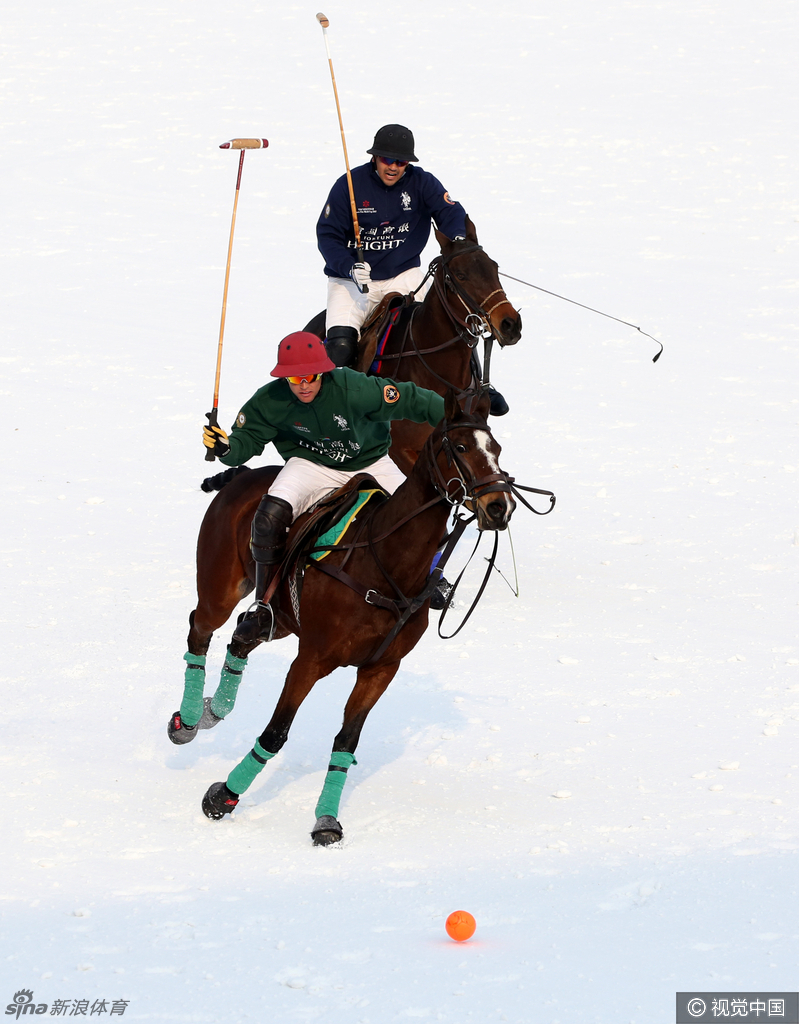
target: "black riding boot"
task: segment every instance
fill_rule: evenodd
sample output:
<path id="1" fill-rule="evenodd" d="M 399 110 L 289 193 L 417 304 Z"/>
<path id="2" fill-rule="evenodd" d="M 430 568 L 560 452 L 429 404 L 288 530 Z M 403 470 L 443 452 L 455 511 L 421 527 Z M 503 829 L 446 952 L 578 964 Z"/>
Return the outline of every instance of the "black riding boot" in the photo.
<path id="1" fill-rule="evenodd" d="M 262 498 L 252 522 L 251 533 L 251 549 L 256 565 L 255 601 L 235 630 L 234 639 L 244 643 L 271 636 L 273 621 L 272 609 L 263 600 L 274 571 L 282 560 L 285 551 L 286 535 L 293 518 L 292 506 L 284 499 L 266 494 Z"/>
<path id="2" fill-rule="evenodd" d="M 509 405 L 503 395 L 496 389 L 492 386 L 489 386 L 490 404 L 490 415 L 496 417 L 502 416 L 508 413 L 509 409 Z"/>
<path id="3" fill-rule="evenodd" d="M 359 333 L 356 328 L 348 326 L 333 326 L 328 331 L 325 343 L 328 356 L 336 367 L 349 366 L 353 364 L 357 354 Z"/>

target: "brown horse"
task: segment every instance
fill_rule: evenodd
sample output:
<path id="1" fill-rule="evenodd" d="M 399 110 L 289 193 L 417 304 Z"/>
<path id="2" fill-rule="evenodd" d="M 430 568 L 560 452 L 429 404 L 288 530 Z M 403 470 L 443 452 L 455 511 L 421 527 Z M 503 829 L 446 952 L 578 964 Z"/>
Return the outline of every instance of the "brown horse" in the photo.
<path id="1" fill-rule="evenodd" d="M 407 480 L 388 499 L 358 514 L 356 538 L 331 551 L 323 561 L 307 563 L 300 598 L 292 587 L 293 573 L 282 581 L 273 599 L 276 639 L 292 632 L 299 636 L 299 648 L 270 721 L 252 749 L 224 782 L 212 784 L 201 804 L 206 815 L 217 820 L 231 811 L 267 760 L 281 750 L 298 709 L 316 682 L 340 666 L 356 666 L 357 680 L 345 707 L 342 728 L 335 737 L 329 771 L 316 811 L 317 820 L 312 833 L 316 846 L 339 841 L 343 833 L 337 817 L 340 794 L 367 716 L 396 673 L 403 657 L 414 647 L 427 628 L 429 601 L 439 571 L 430 572 L 431 562 L 443 539 L 452 507 L 468 501 L 480 530 L 505 530 L 515 507 L 511 481 L 498 465 L 500 448 L 486 424 L 487 396 L 473 413 L 463 412 L 452 389 L 445 398 L 445 418 L 428 439 Z M 248 654 L 262 641 L 245 642 L 233 636 L 216 694 L 203 702 L 204 662 L 213 633 L 228 619 L 238 602 L 252 590 L 255 571 L 250 551 L 250 525 L 258 503 L 277 470 L 268 467 L 239 475 L 216 496 L 203 519 L 198 542 L 198 603 L 191 615 L 183 705 L 170 722 L 170 739 L 185 743 L 200 728 L 214 727 L 232 708 Z M 181 717 L 197 724 L 181 733 Z M 292 529 L 301 529 L 302 516 Z"/>
<path id="2" fill-rule="evenodd" d="M 516 344 L 521 336 L 521 316 L 509 301 L 499 281 L 498 266 L 479 246 L 474 226 L 467 216 L 467 233 L 464 241 L 452 241 L 436 230 L 436 238 L 441 248 L 441 255 L 432 261 L 428 275 L 432 277 L 432 286 L 421 303 L 413 305 L 409 314 L 389 334 L 385 349 L 376 361 L 379 375 L 402 381 L 406 380 L 444 395 L 449 387 L 456 389 L 460 402 L 478 390 L 480 369 L 474 349 L 482 338 L 485 344 L 481 385 L 488 386 L 491 347 L 495 339 L 502 347 Z M 403 472 L 408 474 L 432 428 L 408 421 L 395 421 L 392 425 L 392 444 L 389 454 Z M 305 329 L 324 337 L 325 314 L 321 313 Z M 358 368 L 369 370 L 369 365 Z"/>

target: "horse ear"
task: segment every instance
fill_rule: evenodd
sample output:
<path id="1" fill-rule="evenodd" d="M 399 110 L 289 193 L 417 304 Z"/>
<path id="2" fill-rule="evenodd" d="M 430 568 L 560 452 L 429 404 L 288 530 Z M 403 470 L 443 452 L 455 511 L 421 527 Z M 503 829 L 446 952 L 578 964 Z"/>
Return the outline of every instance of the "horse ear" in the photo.
<path id="1" fill-rule="evenodd" d="M 478 244 L 478 241 L 474 225 L 468 215 L 466 217 L 466 239 L 473 244 Z"/>
<path id="2" fill-rule="evenodd" d="M 435 228 L 435 236 L 441 250 L 442 254 L 446 255 L 452 247 L 453 243 L 447 236 Z"/>
<path id="3" fill-rule="evenodd" d="M 462 411 L 457 399 L 456 391 L 450 387 L 445 396 L 445 418 L 448 422 L 452 422 L 459 417 Z"/>
<path id="4" fill-rule="evenodd" d="M 487 388 L 483 388 L 480 392 L 477 402 L 473 411 L 478 416 L 487 422 L 490 411 L 490 406 L 491 402 L 490 393 Z"/>

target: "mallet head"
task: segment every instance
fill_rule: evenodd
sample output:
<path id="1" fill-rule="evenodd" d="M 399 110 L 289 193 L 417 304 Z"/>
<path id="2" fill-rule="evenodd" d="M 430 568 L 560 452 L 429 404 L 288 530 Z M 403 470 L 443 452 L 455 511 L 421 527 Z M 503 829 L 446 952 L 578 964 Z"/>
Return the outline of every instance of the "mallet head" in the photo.
<path id="1" fill-rule="evenodd" d="M 320 24 L 323 28 L 327 28 L 329 25 L 329 21 L 326 16 L 322 13 L 317 13 L 316 17 Z"/>
<path id="2" fill-rule="evenodd" d="M 259 138 L 237 138 L 224 143 L 219 146 L 220 149 L 232 149 L 237 150 L 268 148 L 268 140 Z"/>

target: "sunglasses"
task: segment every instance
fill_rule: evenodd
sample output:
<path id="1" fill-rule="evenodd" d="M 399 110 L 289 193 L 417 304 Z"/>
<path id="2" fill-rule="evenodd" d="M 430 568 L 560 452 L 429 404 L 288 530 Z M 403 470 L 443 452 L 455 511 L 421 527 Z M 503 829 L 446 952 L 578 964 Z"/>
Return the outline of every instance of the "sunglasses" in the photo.
<path id="1" fill-rule="evenodd" d="M 377 157 L 383 165 L 390 166 L 395 164 L 400 168 L 406 167 L 409 161 L 405 160 L 395 159 L 382 156 Z"/>
<path id="2" fill-rule="evenodd" d="M 300 376 L 289 376 L 286 378 L 290 384 L 299 385 L 302 383 L 307 383 L 309 384 L 314 383 L 321 379 L 323 373 L 316 373 L 316 374 Z"/>

